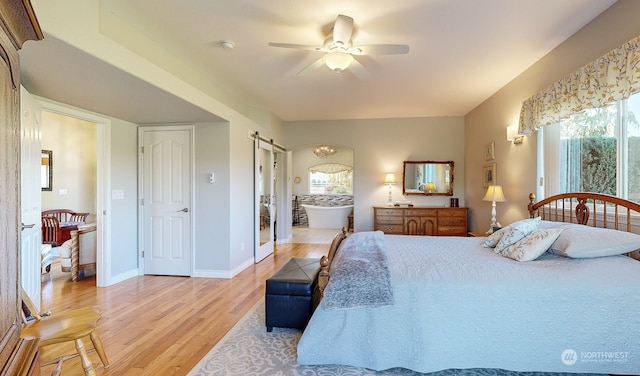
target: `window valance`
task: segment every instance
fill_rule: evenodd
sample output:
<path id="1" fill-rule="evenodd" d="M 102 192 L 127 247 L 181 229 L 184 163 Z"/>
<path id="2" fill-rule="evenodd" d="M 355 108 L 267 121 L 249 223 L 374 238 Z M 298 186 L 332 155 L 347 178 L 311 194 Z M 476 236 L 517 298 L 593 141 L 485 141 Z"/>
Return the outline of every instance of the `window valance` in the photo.
<path id="1" fill-rule="evenodd" d="M 324 163 L 326 164 L 321 164 L 310 167 L 309 166 L 309 171 L 314 172 L 320 172 L 328 174 L 341 172 L 351 170 L 352 168 L 351 166 L 343 165 L 344 164 L 330 163 Z"/>
<path id="2" fill-rule="evenodd" d="M 542 126 L 554 124 L 566 119 L 573 114 L 578 113 L 586 109 L 601 107 L 620 100 L 625 99 L 640 89 L 640 36 L 633 39 L 558 81 L 525 101 L 521 110 L 519 124 L 519 134 L 530 134 Z"/>

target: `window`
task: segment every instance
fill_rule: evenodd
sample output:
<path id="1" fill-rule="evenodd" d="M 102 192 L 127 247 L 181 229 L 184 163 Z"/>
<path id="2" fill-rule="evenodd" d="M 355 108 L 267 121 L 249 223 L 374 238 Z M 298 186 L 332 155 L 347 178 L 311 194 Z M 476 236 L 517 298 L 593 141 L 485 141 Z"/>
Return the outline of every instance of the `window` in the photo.
<path id="1" fill-rule="evenodd" d="M 640 95 L 633 95 L 629 99 L 616 102 L 606 107 L 586 110 L 572 116 L 566 121 L 553 125 L 543 127 L 543 155 L 539 155 L 539 160 L 544 166 L 545 196 L 566 192 L 585 191 L 608 194 L 640 202 L 640 125 L 637 120 L 640 116 Z"/>
<path id="2" fill-rule="evenodd" d="M 340 164 L 330 163 L 332 164 L 322 164 L 310 167 L 309 170 L 309 182 L 310 180 L 309 191 L 310 194 L 353 194 L 353 171 L 352 167 Z"/>

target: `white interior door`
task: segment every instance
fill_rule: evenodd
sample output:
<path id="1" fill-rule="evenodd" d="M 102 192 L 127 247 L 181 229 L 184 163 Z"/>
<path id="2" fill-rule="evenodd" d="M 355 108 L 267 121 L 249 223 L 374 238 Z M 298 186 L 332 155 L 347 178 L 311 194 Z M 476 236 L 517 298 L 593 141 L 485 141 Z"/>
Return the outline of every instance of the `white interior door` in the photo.
<path id="1" fill-rule="evenodd" d="M 256 243 L 254 247 L 254 258 L 256 263 L 260 261 L 274 252 L 274 225 L 276 219 L 274 185 L 274 160 L 273 145 L 256 138 L 255 159 L 255 199 L 256 203 L 255 210 L 255 234 Z"/>
<path id="2" fill-rule="evenodd" d="M 140 129 L 142 169 L 141 206 L 143 243 L 141 247 L 143 253 L 145 274 L 189 276 L 192 274 L 192 171 L 193 162 L 192 147 L 193 128 L 184 127 L 144 127 Z"/>
<path id="3" fill-rule="evenodd" d="M 21 210 L 21 220 L 23 227 L 21 233 L 21 286 L 33 301 L 37 309 L 40 309 L 41 293 L 41 245 L 42 241 L 41 224 L 41 124 L 40 120 L 41 110 L 37 102 L 25 89 L 21 87 Z"/>

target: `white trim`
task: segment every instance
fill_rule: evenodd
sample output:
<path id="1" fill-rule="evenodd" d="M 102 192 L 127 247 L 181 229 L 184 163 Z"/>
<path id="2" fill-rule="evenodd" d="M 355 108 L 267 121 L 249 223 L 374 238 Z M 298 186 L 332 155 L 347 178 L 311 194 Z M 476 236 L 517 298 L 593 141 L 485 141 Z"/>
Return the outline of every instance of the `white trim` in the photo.
<path id="1" fill-rule="evenodd" d="M 111 201 L 109 193 L 111 189 L 111 127 L 98 124 L 97 133 L 97 150 L 98 154 L 97 163 L 97 207 L 96 219 L 98 228 L 104 229 L 97 232 L 97 243 L 103 245 L 97 249 L 97 265 L 103 265 L 108 266 L 108 269 L 104 269 L 96 274 L 96 287 L 103 287 L 114 284 L 110 275 L 106 270 L 111 270 L 111 236 L 112 232 L 111 227 Z M 109 250 L 107 253 L 103 250 Z"/>
<path id="2" fill-rule="evenodd" d="M 544 129 L 540 129 L 537 133 L 537 148 L 536 152 L 537 158 L 536 172 L 537 177 L 536 182 L 536 200 L 538 201 L 544 198 L 546 180 L 545 177 L 545 169 L 544 146 Z"/>
<path id="3" fill-rule="evenodd" d="M 247 260 L 235 268 L 231 270 L 209 270 L 203 269 L 195 270 L 193 277 L 211 278 L 215 278 L 230 279 L 234 277 L 246 269 L 254 264 L 254 260 L 252 258 Z"/>
<path id="4" fill-rule="evenodd" d="M 122 273 L 119 274 L 111 277 L 111 281 L 112 285 L 126 280 L 132 278 L 139 276 L 138 269 L 132 269 L 132 270 Z"/>
<path id="5" fill-rule="evenodd" d="M 91 122 L 97 124 L 96 141 L 96 174 L 97 189 L 96 198 L 97 250 L 97 258 L 96 283 L 97 287 L 109 286 L 115 283 L 109 273 L 111 269 L 111 202 L 108 194 L 111 190 L 111 120 L 101 115 L 65 104 L 52 101 L 46 98 L 34 96 L 41 106 L 42 110 Z"/>

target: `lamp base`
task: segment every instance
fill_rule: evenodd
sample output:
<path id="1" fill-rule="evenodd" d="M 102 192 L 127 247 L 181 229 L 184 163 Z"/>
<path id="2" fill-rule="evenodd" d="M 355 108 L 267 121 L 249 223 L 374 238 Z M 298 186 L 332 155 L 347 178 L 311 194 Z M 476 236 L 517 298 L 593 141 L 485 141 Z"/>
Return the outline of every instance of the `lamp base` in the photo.
<path id="1" fill-rule="evenodd" d="M 491 225 L 489 229 L 486 233 L 487 234 L 491 234 L 496 231 L 503 227 L 502 226 L 499 222 L 495 222 L 497 223 Z"/>

